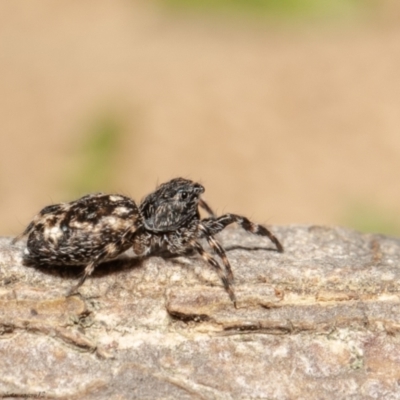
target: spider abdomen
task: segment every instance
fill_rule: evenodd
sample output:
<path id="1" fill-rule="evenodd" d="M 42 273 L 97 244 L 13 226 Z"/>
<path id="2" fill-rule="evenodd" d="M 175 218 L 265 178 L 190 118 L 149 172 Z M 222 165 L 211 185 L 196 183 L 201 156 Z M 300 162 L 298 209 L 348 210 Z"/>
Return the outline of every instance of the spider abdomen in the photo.
<path id="1" fill-rule="evenodd" d="M 67 265 L 79 265 L 86 264 L 103 253 L 105 259 L 114 258 L 131 246 L 130 238 L 140 223 L 139 212 L 135 202 L 126 196 L 118 195 L 107 195 L 99 193 L 83 197 L 70 203 L 64 203 L 44 208 L 34 219 L 29 228 L 27 246 L 24 256 L 24 261 L 42 264 Z"/>

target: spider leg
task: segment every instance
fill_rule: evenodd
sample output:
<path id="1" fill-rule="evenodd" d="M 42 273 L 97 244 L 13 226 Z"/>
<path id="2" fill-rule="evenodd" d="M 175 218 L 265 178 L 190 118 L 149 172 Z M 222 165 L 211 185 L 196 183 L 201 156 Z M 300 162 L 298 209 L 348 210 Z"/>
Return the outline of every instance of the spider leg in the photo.
<path id="1" fill-rule="evenodd" d="M 72 287 L 67 293 L 67 297 L 73 295 L 77 290 L 93 272 L 96 267 L 103 262 L 116 256 L 126 250 L 130 245 L 130 239 L 133 234 L 135 229 L 134 227 L 129 227 L 124 233 L 115 243 L 110 243 L 104 248 L 100 252 L 94 259 L 87 264 L 77 284 Z"/>
<path id="2" fill-rule="evenodd" d="M 227 276 L 229 283 L 232 283 L 234 278 L 230 263 L 227 256 L 225 251 L 221 244 L 212 236 L 202 224 L 200 224 L 200 230 L 203 232 L 204 236 L 212 249 L 221 259 L 222 260 L 227 272 Z"/>
<path id="3" fill-rule="evenodd" d="M 104 259 L 104 257 L 96 257 L 96 259 L 90 262 L 85 268 L 77 284 L 74 285 L 67 293 L 66 297 L 68 297 L 76 293 L 76 292 L 81 285 L 85 282 L 86 278 L 92 274 L 94 270 Z"/>
<path id="4" fill-rule="evenodd" d="M 200 243 L 193 241 L 190 245 L 201 255 L 203 259 L 215 269 L 223 284 L 225 289 L 234 305 L 235 308 L 237 308 L 236 297 L 230 282 L 225 275 L 223 270 L 220 266 L 218 262 L 208 253 L 204 250 Z"/>
<path id="5" fill-rule="evenodd" d="M 206 202 L 201 198 L 200 197 L 198 204 L 198 205 L 206 211 L 211 217 L 215 217 L 217 215 L 214 212 Z"/>
<path id="6" fill-rule="evenodd" d="M 226 214 L 217 218 L 211 218 L 203 219 L 201 222 L 206 228 L 208 232 L 212 235 L 216 234 L 223 230 L 228 225 L 235 222 L 239 224 L 243 229 L 254 234 L 268 237 L 275 245 L 278 251 L 279 252 L 283 252 L 283 246 L 279 241 L 267 228 L 262 225 L 257 224 L 252 222 L 245 217 L 234 214 Z"/>

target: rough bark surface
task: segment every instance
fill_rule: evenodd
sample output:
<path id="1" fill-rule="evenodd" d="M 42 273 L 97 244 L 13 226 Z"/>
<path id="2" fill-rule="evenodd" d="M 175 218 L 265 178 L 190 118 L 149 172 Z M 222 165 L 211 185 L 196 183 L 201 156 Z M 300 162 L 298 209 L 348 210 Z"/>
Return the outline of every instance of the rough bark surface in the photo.
<path id="1" fill-rule="evenodd" d="M 24 242 L 12 247 L 10 238 L 0 238 L 0 397 L 24 398 L 28 397 L 71 399 L 249 399 L 400 399 L 400 240 L 379 235 L 361 234 L 346 229 L 315 226 L 271 227 L 286 248 L 283 254 L 276 253 L 269 242 L 237 229 L 228 229 L 219 237 L 227 250 L 234 272 L 238 309 L 234 308 L 217 275 L 197 256 L 173 258 L 151 257 L 142 261 L 128 257 L 100 266 L 80 289 L 80 294 L 66 299 L 65 294 L 76 281 L 80 268 L 48 268 L 23 266 L 21 260 Z"/>

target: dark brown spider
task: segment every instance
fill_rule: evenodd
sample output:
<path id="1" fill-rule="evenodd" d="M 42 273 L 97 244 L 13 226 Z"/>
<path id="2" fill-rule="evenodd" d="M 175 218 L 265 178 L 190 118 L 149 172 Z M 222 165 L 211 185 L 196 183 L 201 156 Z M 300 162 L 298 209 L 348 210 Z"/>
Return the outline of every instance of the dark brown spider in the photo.
<path id="1" fill-rule="evenodd" d="M 27 246 L 23 255 L 25 263 L 44 265 L 85 265 L 84 274 L 68 294 L 73 294 L 100 263 L 114 258 L 131 247 L 137 256 L 146 256 L 163 249 L 175 255 L 186 254 L 190 249 L 198 252 L 216 271 L 235 306 L 236 298 L 232 287 L 233 275 L 229 261 L 223 248 L 214 236 L 235 221 L 245 230 L 255 234 L 268 237 L 275 245 L 279 252 L 283 252 L 283 247 L 274 235 L 264 226 L 253 223 L 243 216 L 228 214 L 216 217 L 208 205 L 200 197 L 205 188 L 199 184 L 183 178 L 177 178 L 161 185 L 144 199 L 138 207 L 132 199 L 121 195 L 91 194 L 72 202 L 47 206 L 39 212 L 21 235 L 14 239 L 14 242 L 27 235 Z M 199 240 L 205 238 L 211 248 L 222 260 L 225 271 L 211 254 L 205 251 Z M 200 219 L 199 206 L 205 209 L 212 216 L 204 219 Z"/>

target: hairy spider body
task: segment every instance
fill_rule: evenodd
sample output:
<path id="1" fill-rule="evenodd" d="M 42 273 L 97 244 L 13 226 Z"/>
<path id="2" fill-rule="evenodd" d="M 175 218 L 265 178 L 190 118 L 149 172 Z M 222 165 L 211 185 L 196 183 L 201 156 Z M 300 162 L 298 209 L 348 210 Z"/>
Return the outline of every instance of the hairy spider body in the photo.
<path id="1" fill-rule="evenodd" d="M 165 250 L 172 254 L 183 255 L 192 249 L 202 256 L 205 261 L 215 269 L 231 299 L 236 307 L 236 298 L 232 287 L 233 275 L 230 264 L 224 249 L 214 236 L 234 221 L 244 229 L 254 234 L 268 237 L 275 245 L 279 252 L 283 252 L 283 247 L 274 235 L 264 226 L 253 223 L 244 217 L 232 214 L 216 217 L 208 205 L 200 196 L 204 191 L 204 187 L 199 184 L 183 178 L 177 178 L 159 186 L 154 192 L 150 194 L 137 206 L 133 200 L 125 196 L 99 193 L 85 196 L 73 202 L 53 205 L 46 207 L 39 212 L 21 235 L 14 239 L 14 241 L 28 235 L 27 246 L 24 252 L 24 261 L 29 264 L 52 265 L 85 265 L 84 272 L 76 285 L 68 293 L 73 294 L 77 289 L 101 262 L 112 259 L 132 247 L 134 253 L 138 256 L 147 256 L 160 250 Z M 213 251 L 222 261 L 224 270 L 216 259 L 203 248 L 200 239 L 205 239 Z M 204 209 L 212 216 L 204 219 L 200 218 L 199 207 Z"/>

